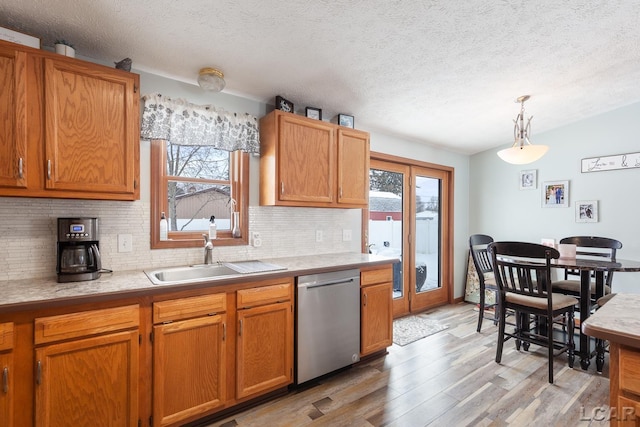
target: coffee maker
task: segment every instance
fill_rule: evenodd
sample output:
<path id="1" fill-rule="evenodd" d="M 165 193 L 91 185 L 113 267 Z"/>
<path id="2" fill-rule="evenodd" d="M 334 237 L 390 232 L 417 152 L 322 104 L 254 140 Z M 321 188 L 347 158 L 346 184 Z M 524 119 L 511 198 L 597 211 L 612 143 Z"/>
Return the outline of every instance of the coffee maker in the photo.
<path id="1" fill-rule="evenodd" d="M 98 218 L 58 218 L 57 266 L 58 283 L 94 280 L 100 277 L 101 269 L 101 259 L 99 250 L 98 231 Z"/>

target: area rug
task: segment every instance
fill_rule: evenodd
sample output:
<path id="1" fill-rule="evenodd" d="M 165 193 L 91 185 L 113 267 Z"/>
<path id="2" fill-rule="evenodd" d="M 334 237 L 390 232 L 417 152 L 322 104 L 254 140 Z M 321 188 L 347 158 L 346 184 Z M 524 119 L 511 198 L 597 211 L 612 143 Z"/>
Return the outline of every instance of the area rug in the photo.
<path id="1" fill-rule="evenodd" d="M 430 318 L 425 314 L 419 314 L 400 318 L 393 321 L 393 342 L 398 345 L 403 346 L 444 330 L 448 328 L 448 325 L 439 323 L 438 321 Z"/>

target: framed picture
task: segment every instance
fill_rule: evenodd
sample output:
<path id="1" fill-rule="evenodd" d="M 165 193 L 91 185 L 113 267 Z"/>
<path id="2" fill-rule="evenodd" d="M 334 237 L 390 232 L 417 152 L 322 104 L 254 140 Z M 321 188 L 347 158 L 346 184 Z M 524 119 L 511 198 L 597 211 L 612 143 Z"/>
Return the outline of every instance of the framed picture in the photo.
<path id="1" fill-rule="evenodd" d="M 542 207 L 547 208 L 567 208 L 569 205 L 569 181 L 548 181 L 543 183 L 542 190 Z"/>
<path id="2" fill-rule="evenodd" d="M 575 204 L 576 211 L 575 212 L 575 218 L 576 222 L 583 223 L 594 222 L 598 222 L 598 200 L 589 200 L 587 201 L 576 201 Z"/>
<path id="3" fill-rule="evenodd" d="M 294 105 L 293 103 L 278 95 L 277 97 L 276 95 L 276 109 L 281 110 L 287 112 L 294 113 Z"/>
<path id="4" fill-rule="evenodd" d="M 318 120 L 322 120 L 322 110 L 318 108 L 310 107 L 306 107 L 306 117 Z"/>
<path id="5" fill-rule="evenodd" d="M 339 114 L 338 117 L 338 124 L 345 127 L 354 128 L 354 117 L 349 115 L 343 114 Z"/>
<path id="6" fill-rule="evenodd" d="M 533 190 L 537 188 L 537 170 L 525 170 L 520 172 L 519 179 L 519 186 L 520 190 Z"/>

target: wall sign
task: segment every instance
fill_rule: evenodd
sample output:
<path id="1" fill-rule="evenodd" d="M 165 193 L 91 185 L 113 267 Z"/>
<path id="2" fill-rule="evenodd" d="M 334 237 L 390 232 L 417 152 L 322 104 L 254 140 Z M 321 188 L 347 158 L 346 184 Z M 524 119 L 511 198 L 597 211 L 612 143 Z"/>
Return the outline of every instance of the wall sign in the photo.
<path id="1" fill-rule="evenodd" d="M 581 164 L 581 173 L 611 170 L 622 169 L 640 168 L 640 152 L 634 152 L 636 153 L 631 153 L 607 156 L 595 157 L 582 159 Z"/>

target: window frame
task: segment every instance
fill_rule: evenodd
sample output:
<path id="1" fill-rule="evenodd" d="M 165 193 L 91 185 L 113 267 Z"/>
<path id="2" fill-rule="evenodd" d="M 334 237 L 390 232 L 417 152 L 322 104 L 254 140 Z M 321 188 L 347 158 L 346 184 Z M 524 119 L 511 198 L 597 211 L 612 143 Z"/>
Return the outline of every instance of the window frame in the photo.
<path id="1" fill-rule="evenodd" d="M 151 207 L 150 205 L 151 221 L 150 244 L 152 249 L 204 247 L 204 240 L 202 234 L 208 232 L 188 232 L 172 231 L 168 233 L 169 240 L 160 240 L 159 223 L 162 212 L 168 212 L 168 202 L 167 189 L 169 178 L 166 173 L 167 151 L 165 140 L 151 140 L 151 166 L 150 174 L 151 180 L 150 191 Z M 236 208 L 239 213 L 241 238 L 233 238 L 230 230 L 217 230 L 217 237 L 214 242 L 214 246 L 233 246 L 248 245 L 248 233 L 249 177 L 249 154 L 241 151 L 230 152 L 230 163 L 229 178 L 231 189 L 231 196 L 236 202 Z"/>

